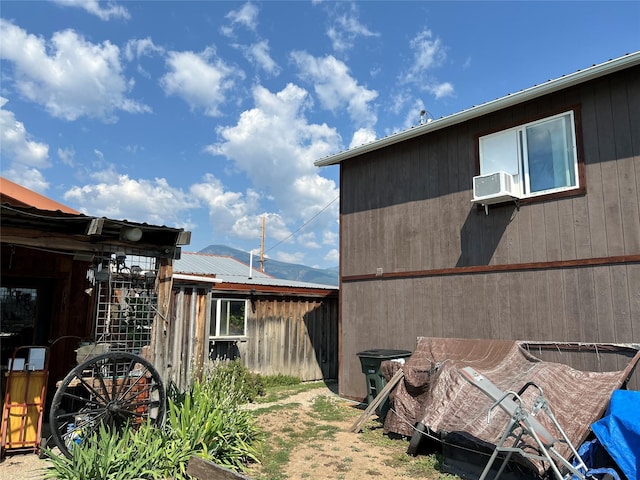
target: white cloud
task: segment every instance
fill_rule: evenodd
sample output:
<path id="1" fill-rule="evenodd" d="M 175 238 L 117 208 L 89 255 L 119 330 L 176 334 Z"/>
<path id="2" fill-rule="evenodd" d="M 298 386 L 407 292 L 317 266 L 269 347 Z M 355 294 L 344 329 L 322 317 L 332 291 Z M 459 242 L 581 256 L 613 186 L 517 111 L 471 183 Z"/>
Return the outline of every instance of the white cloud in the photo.
<path id="1" fill-rule="evenodd" d="M 343 52 L 352 48 L 355 41 L 358 37 L 376 37 L 380 34 L 371 31 L 364 25 L 360 21 L 358 17 L 359 13 L 356 4 L 346 4 L 349 8 L 349 12 L 339 12 L 345 4 L 336 3 L 335 10 L 330 12 L 330 19 L 331 25 L 327 30 L 327 35 L 332 43 L 333 49 L 339 52 Z"/>
<path id="2" fill-rule="evenodd" d="M 261 68 L 268 73 L 275 76 L 280 75 L 281 69 L 277 63 L 273 59 L 270 55 L 268 41 L 263 40 L 249 46 L 238 46 L 248 60 Z"/>
<path id="3" fill-rule="evenodd" d="M 75 157 L 76 151 L 72 148 L 68 148 L 64 149 L 62 148 L 58 148 L 57 153 L 58 157 L 64 165 L 73 167 L 75 163 Z"/>
<path id="4" fill-rule="evenodd" d="M 297 237 L 297 243 L 303 246 L 308 249 L 318 249 L 321 245 L 318 243 L 315 232 L 311 231 L 312 232 L 308 232 L 300 233 Z"/>
<path id="5" fill-rule="evenodd" d="M 274 259 L 283 262 L 297 264 L 304 264 L 305 253 L 301 252 L 289 252 L 277 251 L 274 255 Z M 268 273 L 269 270 L 268 261 L 265 266 L 265 271 Z"/>
<path id="6" fill-rule="evenodd" d="M 326 230 L 328 231 L 323 232 L 323 236 L 322 241 L 323 245 L 337 245 L 338 243 L 338 236 L 336 232 L 334 231 L 330 231 Z"/>
<path id="7" fill-rule="evenodd" d="M 374 109 L 369 104 L 378 97 L 377 91 L 368 89 L 358 84 L 356 80 L 350 75 L 346 64 L 330 55 L 323 58 L 316 58 L 305 52 L 295 51 L 291 55 L 299 70 L 299 76 L 314 85 L 314 89 L 323 107 L 335 113 L 346 107 L 351 119 L 356 126 L 374 126 L 377 119 Z"/>
<path id="8" fill-rule="evenodd" d="M 2 165 L 2 176 L 7 178 L 27 188 L 44 194 L 49 187 L 49 184 L 40 170 L 51 166 L 49 155 L 49 144 L 35 141 L 27 131 L 23 123 L 17 120 L 14 113 L 4 108 L 8 100 L 0 96 L 0 158 Z"/>
<path id="9" fill-rule="evenodd" d="M 446 55 L 441 39 L 436 37 L 434 40 L 431 30 L 426 29 L 418 33 L 410 42 L 410 46 L 414 53 L 414 64 L 412 68 L 412 72 L 419 73 L 441 65 L 445 61 Z"/>
<path id="10" fill-rule="evenodd" d="M 414 85 L 422 90 L 430 92 L 438 99 L 454 95 L 454 86 L 449 82 L 440 82 L 435 80 L 431 72 L 435 69 L 443 65 L 446 59 L 446 48 L 440 38 L 434 36 L 430 29 L 424 29 L 415 36 L 410 42 L 410 47 L 413 52 L 413 62 L 409 69 L 400 76 L 401 83 L 410 84 Z"/>
<path id="11" fill-rule="evenodd" d="M 324 259 L 326 262 L 331 264 L 338 265 L 339 263 L 339 251 L 336 249 L 332 249 L 325 255 Z"/>
<path id="12" fill-rule="evenodd" d="M 232 227 L 232 231 L 236 236 L 246 239 L 253 239 L 259 243 L 261 237 L 263 218 L 265 226 L 265 236 L 272 241 L 286 241 L 291 236 L 291 232 L 287 227 L 285 220 L 280 214 L 272 212 L 268 213 L 260 212 L 238 219 Z"/>
<path id="13" fill-rule="evenodd" d="M 236 25 L 241 25 L 250 30 L 255 31 L 257 24 L 257 18 L 259 11 L 257 7 L 252 2 L 246 2 L 240 9 L 231 11 L 224 17 L 231 21 L 231 26 L 223 27 L 222 32 L 226 35 L 230 36 L 233 32 L 233 27 Z"/>
<path id="14" fill-rule="evenodd" d="M 65 6 L 81 8 L 103 20 L 109 20 L 112 18 L 130 19 L 130 15 L 128 11 L 125 7 L 118 5 L 111 1 L 99 3 L 99 0 L 54 0 L 55 3 Z"/>
<path id="15" fill-rule="evenodd" d="M 262 230 L 262 220 L 264 216 L 269 238 L 282 240 L 286 238 L 291 234 L 280 214 L 263 212 L 259 204 L 261 198 L 259 194 L 251 189 L 244 193 L 228 191 L 220 180 L 211 174 L 206 174 L 200 183 L 192 185 L 190 191 L 192 196 L 208 208 L 210 225 L 212 229 L 212 235 L 216 242 L 233 244 L 238 240 L 255 240 L 257 249 Z"/>
<path id="16" fill-rule="evenodd" d="M 151 38 L 148 37 L 143 39 L 134 39 L 127 42 L 124 52 L 125 58 L 129 61 L 145 56 L 160 55 L 164 53 L 164 49 L 160 46 L 156 46 Z"/>
<path id="17" fill-rule="evenodd" d="M 376 134 L 374 130 L 369 128 L 361 128 L 356 131 L 353 136 L 349 148 L 352 148 L 372 142 L 376 140 Z"/>
<path id="18" fill-rule="evenodd" d="M 192 185 L 190 189 L 191 195 L 208 207 L 210 223 L 218 235 L 225 234 L 230 231 L 238 220 L 246 216 L 251 204 L 242 193 L 226 191 L 222 182 L 211 174 L 206 174 L 202 182 Z"/>
<path id="19" fill-rule="evenodd" d="M 257 187 L 270 189 L 271 195 L 280 192 L 283 184 L 291 185 L 295 178 L 314 172 L 313 161 L 335 151 L 339 146 L 340 138 L 336 130 L 325 125 L 308 124 L 303 114 L 311 105 L 311 100 L 306 90 L 289 83 L 284 89 L 275 94 L 260 86 L 256 86 L 253 91 L 255 107 L 242 113 L 236 126 L 219 127 L 218 132 L 221 141 L 208 147 L 206 151 L 214 155 L 222 155 L 233 161 L 237 169 L 246 173 Z"/>
<path id="20" fill-rule="evenodd" d="M 433 84 L 428 86 L 428 90 L 438 99 L 449 96 L 452 96 L 454 92 L 454 88 L 452 84 L 448 82 L 443 82 L 445 83 Z"/>
<path id="21" fill-rule="evenodd" d="M 8 101 L 5 97 L 0 97 L 0 156 L 2 159 L 9 160 L 12 165 L 18 164 L 28 167 L 45 168 L 50 166 L 48 151 L 50 147 L 45 143 L 38 142 L 32 139 L 30 134 L 26 130 L 24 124 L 16 119 L 14 113 L 3 108 Z"/>
<path id="22" fill-rule="evenodd" d="M 160 84 L 168 95 L 175 95 L 183 99 L 189 105 L 192 110 L 203 110 L 207 116 L 216 116 L 220 114 L 219 107 L 226 99 L 226 95 L 234 85 L 234 75 L 241 75 L 241 73 L 228 66 L 220 59 L 215 57 L 215 48 L 209 47 L 199 54 L 190 51 L 180 52 L 169 52 L 166 62 L 170 71 L 161 78 Z"/>
<path id="23" fill-rule="evenodd" d="M 124 78 L 119 57 L 119 48 L 108 41 L 93 45 L 71 29 L 54 33 L 50 43 L 25 31 L 4 19 L 0 19 L 0 35 L 3 39 L 3 47 L 0 51 L 0 56 L 4 59 L 13 62 L 15 72 L 13 82 L 18 92 L 24 97 L 43 106 L 52 116 L 72 121 L 84 116 L 102 119 L 106 121 L 115 121 L 118 110 L 133 113 L 149 112 L 151 108 L 126 97 L 134 84 Z"/>
<path id="24" fill-rule="evenodd" d="M 182 190 L 171 187 L 165 178 L 145 179 L 132 179 L 127 175 L 119 174 L 113 168 L 94 173 L 93 178 L 97 183 L 74 187 L 65 192 L 64 197 L 65 201 L 72 203 L 82 212 L 94 216 L 101 216 L 160 225 L 165 225 L 188 229 L 192 227 L 188 214 L 189 210 L 198 206 L 197 202 Z"/>

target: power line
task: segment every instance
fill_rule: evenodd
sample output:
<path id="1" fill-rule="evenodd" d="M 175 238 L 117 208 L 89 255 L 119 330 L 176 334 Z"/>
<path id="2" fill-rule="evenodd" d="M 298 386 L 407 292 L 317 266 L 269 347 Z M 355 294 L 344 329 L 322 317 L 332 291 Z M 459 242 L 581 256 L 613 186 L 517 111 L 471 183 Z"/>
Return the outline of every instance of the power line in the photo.
<path id="1" fill-rule="evenodd" d="M 271 247 L 265 251 L 265 253 L 272 250 L 284 242 L 288 240 L 296 234 L 310 223 L 317 217 L 326 210 L 337 200 L 338 200 L 339 196 L 337 196 L 317 213 L 304 223 L 296 230 L 288 236 Z"/>

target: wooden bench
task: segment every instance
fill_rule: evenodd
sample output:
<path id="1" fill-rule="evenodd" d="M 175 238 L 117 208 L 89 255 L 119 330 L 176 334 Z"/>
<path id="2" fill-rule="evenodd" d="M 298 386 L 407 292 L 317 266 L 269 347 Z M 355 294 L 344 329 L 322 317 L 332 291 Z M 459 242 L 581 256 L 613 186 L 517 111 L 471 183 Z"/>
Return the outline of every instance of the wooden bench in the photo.
<path id="1" fill-rule="evenodd" d="M 199 480 L 252 480 L 251 478 L 228 469 L 208 460 L 195 456 L 191 456 L 187 465 L 187 474 Z"/>

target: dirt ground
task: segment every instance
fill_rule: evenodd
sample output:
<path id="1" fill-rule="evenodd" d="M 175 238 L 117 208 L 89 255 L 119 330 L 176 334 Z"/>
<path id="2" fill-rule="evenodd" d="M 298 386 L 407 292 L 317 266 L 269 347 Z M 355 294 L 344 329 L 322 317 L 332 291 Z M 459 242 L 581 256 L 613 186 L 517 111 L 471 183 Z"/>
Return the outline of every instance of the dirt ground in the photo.
<path id="1" fill-rule="evenodd" d="M 408 479 L 406 470 L 399 468 L 393 458 L 405 455 L 409 441 L 400 439 L 384 443 L 381 424 L 375 434 L 382 441 L 373 443 L 365 439 L 363 434 L 348 431 L 363 413 L 362 407 L 355 403 L 341 398 L 328 388 L 322 387 L 289 397 L 282 402 L 300 404 L 294 409 L 284 409 L 260 415 L 259 422 L 262 429 L 268 432 L 275 438 L 283 429 L 292 430 L 301 430 L 312 424 L 327 423 L 338 428 L 338 433 L 328 440 L 316 440 L 298 443 L 289 453 L 289 462 L 282 473 L 289 480 L 359 480 L 373 478 L 388 480 Z M 314 400 L 319 396 L 325 396 L 333 399 L 346 409 L 351 410 L 350 416 L 340 421 L 320 422 L 312 416 Z M 257 464 L 248 475 L 260 478 L 261 466 Z M 257 404 L 252 408 L 265 408 L 265 404 Z M 375 422 L 375 415 L 370 418 Z"/>
<path id="2" fill-rule="evenodd" d="M 349 428 L 353 425 L 363 411 L 354 403 L 340 398 L 327 387 L 320 387 L 287 398 L 278 403 L 295 404 L 295 407 L 278 410 L 262 414 L 257 418 L 261 428 L 275 438 L 282 431 L 301 431 L 311 424 L 328 423 L 339 431 L 330 438 L 301 442 L 289 451 L 289 462 L 282 472 L 284 478 L 291 480 L 360 480 L 368 478 L 378 478 L 387 480 L 406 479 L 406 472 L 392 465 L 391 458 L 404 454 L 408 442 L 401 440 L 394 441 L 392 446 L 376 444 L 365 441 L 363 434 L 349 433 Z M 40 480 L 45 478 L 43 470 L 47 467 L 49 461 L 39 459 L 36 454 L 9 454 L 0 465 L 0 480 Z M 341 421 L 320 422 L 313 417 L 313 403 L 318 396 L 325 396 L 333 399 L 346 409 L 353 409 L 352 415 Z M 262 465 L 254 465 L 247 475 L 253 478 L 263 478 Z M 267 408 L 273 404 L 252 404 L 250 408 Z M 380 429 L 379 437 L 383 437 Z"/>

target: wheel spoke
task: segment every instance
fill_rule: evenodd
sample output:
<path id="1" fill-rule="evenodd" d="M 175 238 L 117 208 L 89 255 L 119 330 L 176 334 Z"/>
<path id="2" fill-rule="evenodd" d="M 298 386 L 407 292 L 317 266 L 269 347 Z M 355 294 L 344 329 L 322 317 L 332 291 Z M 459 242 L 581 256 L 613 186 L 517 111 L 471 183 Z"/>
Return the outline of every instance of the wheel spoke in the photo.
<path id="1" fill-rule="evenodd" d="M 87 389 L 89 393 L 95 395 L 95 397 L 100 399 L 105 405 L 109 400 L 108 395 L 106 396 L 99 391 L 95 389 L 94 385 L 88 383 L 83 377 L 79 377 L 78 379 L 83 386 Z M 102 392 L 108 393 L 106 387 L 104 386 L 104 382 L 101 382 L 103 387 Z M 99 377 L 100 379 L 103 377 Z"/>

